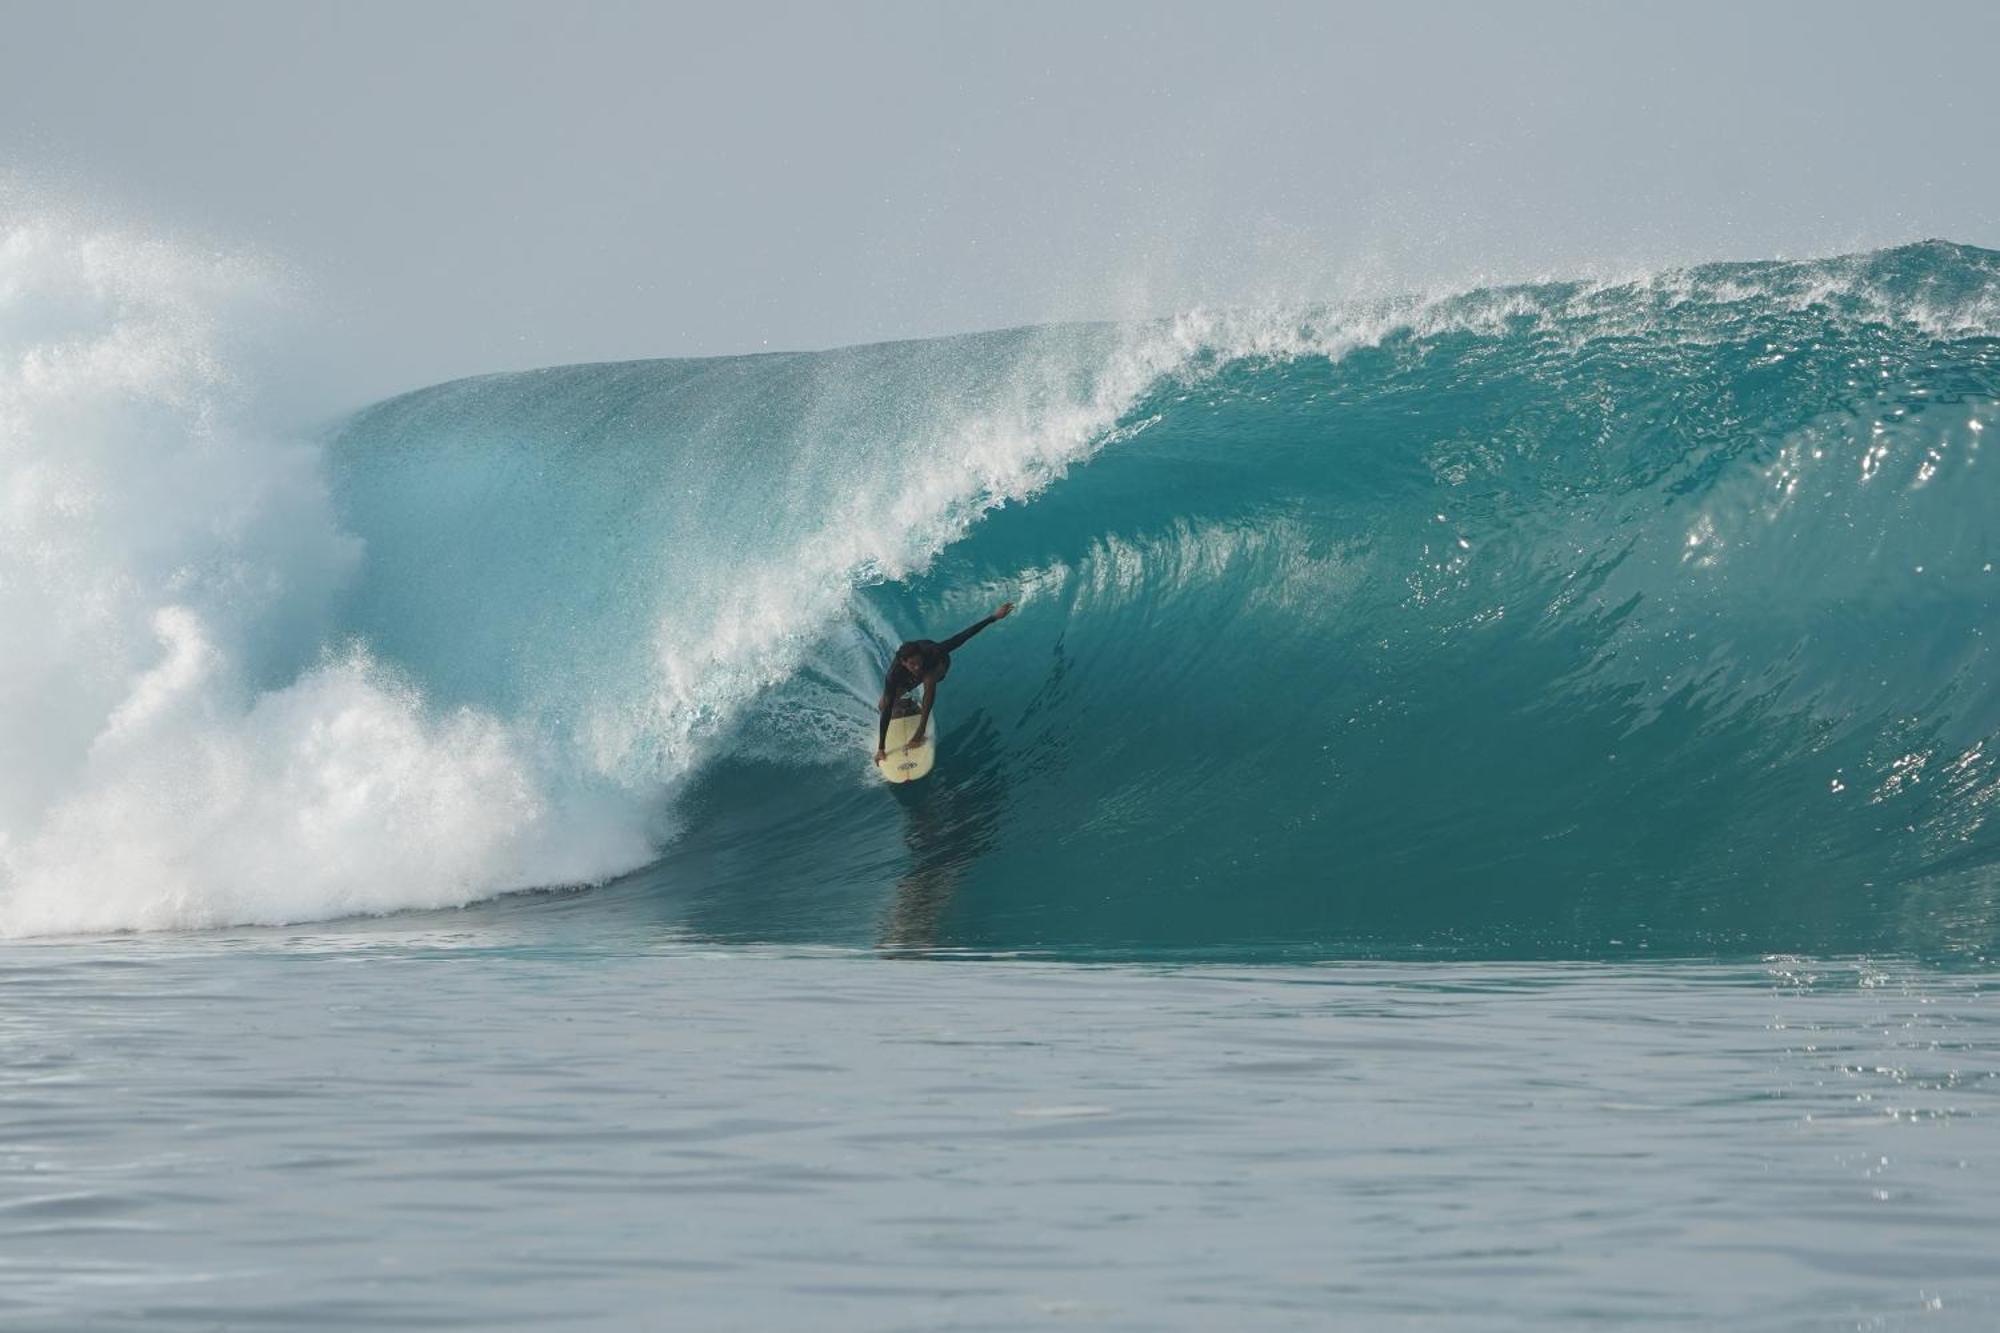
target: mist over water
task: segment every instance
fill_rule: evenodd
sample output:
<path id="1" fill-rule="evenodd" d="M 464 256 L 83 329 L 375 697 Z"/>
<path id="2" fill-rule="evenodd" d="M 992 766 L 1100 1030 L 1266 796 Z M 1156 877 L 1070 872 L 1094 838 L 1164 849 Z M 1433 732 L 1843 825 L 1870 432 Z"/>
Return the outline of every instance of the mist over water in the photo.
<path id="1" fill-rule="evenodd" d="M 0 232 L 0 620 L 8 629 L 0 682 L 0 928 L 9 934 L 274 921 L 453 903 L 522 884 L 590 878 L 641 856 L 643 843 L 598 825 L 596 846 L 566 840 L 547 792 L 502 720 L 469 710 L 429 710 L 420 683 L 382 663 L 336 625 L 333 597 L 365 561 L 364 546 L 332 512 L 318 444 L 272 430 L 228 354 L 270 323 L 273 279 L 251 267 L 125 233 L 83 230 L 60 217 Z"/>
<path id="2" fill-rule="evenodd" d="M 13 934 L 303 920 L 449 904 L 652 868 L 589 899 L 609 919 L 635 906 L 730 939 L 1262 955 L 1437 947 L 1565 953 L 1891 947 L 1974 955 L 1993 945 L 1995 898 L 1992 471 L 1979 452 L 2000 400 L 2000 260 L 1942 243 L 1809 263 L 1725 264 L 1612 283 L 1555 283 L 1335 307 L 1200 312 L 1140 325 L 1059 326 L 821 353 L 582 366 L 455 382 L 366 408 L 325 436 L 271 429 L 231 355 L 266 298 L 261 274 L 153 242 L 25 224 L 0 245 L 6 524 L 0 531 L 0 612 L 19 633 L 0 672 L 0 929 Z M 949 633 L 1015 595 L 1022 613 L 969 646 L 943 697 L 944 759 L 921 792 L 883 793 L 865 764 L 882 655 L 901 636 Z"/>

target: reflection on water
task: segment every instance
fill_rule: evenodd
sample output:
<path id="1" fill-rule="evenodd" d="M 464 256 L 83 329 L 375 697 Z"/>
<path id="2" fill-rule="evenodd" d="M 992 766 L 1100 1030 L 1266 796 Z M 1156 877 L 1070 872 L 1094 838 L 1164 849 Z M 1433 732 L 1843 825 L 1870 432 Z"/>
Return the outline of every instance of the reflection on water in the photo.
<path id="1" fill-rule="evenodd" d="M 909 867 L 898 880 L 881 922 L 880 948 L 892 954 L 933 950 L 946 942 L 942 932 L 945 915 L 970 866 L 998 843 L 1008 788 L 1003 765 L 994 761 L 1001 742 L 990 720 L 981 712 L 965 728 L 953 733 L 930 780 L 895 786 L 892 791 L 904 814 L 903 835 Z"/>

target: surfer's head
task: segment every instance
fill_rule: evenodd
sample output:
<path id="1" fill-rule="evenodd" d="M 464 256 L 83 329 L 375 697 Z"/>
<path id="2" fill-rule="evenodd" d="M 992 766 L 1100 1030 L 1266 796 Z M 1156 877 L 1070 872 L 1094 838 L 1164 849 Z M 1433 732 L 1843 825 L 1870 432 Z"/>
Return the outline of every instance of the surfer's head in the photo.
<path id="1" fill-rule="evenodd" d="M 899 647 L 896 654 L 896 661 L 912 674 L 920 673 L 924 665 L 925 655 L 921 647 L 915 642 L 906 642 Z"/>

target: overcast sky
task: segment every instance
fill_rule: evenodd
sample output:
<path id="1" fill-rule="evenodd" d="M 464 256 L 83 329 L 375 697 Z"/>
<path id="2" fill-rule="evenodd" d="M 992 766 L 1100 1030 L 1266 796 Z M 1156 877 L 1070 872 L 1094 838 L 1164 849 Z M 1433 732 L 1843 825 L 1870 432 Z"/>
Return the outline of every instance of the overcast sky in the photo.
<path id="1" fill-rule="evenodd" d="M 571 361 L 820 346 L 1067 318 L 1157 313 L 1193 302 L 1295 300 L 1356 289 L 1859 248 L 1930 236 L 2000 246 L 1999 6 L 1988 4 L 962 4 L 194 3 L 117 5 L 0 1 L 0 169 L 136 223 L 266 255 L 303 275 L 356 396 L 477 372 Z"/>

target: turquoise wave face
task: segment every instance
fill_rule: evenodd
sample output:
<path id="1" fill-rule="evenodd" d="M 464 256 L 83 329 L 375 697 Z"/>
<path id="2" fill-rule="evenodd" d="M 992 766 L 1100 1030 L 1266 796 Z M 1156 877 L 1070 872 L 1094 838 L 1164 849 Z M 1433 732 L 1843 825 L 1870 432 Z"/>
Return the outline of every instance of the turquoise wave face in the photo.
<path id="1" fill-rule="evenodd" d="M 1785 950 L 1986 953 L 2000 924 L 2000 688 L 1992 655 L 2000 482 L 1982 445 L 2000 412 L 2000 255 L 1929 244 L 1817 264 L 1719 266 L 1630 283 L 1505 289 L 1370 310 L 1225 317 L 1138 329 L 1051 329 L 807 356 L 575 368 L 447 385 L 363 413 L 336 443 L 336 496 L 369 553 L 346 623 L 440 698 L 517 718 L 573 783 L 657 789 L 667 847 L 659 863 L 572 906 L 737 938 L 1098 954 L 1280 956 L 1426 950 L 1567 956 Z M 944 744 L 932 779 L 891 793 L 866 771 L 880 667 L 896 638 L 956 631 L 1011 595 L 1023 609 L 964 648 L 941 695 Z"/>

